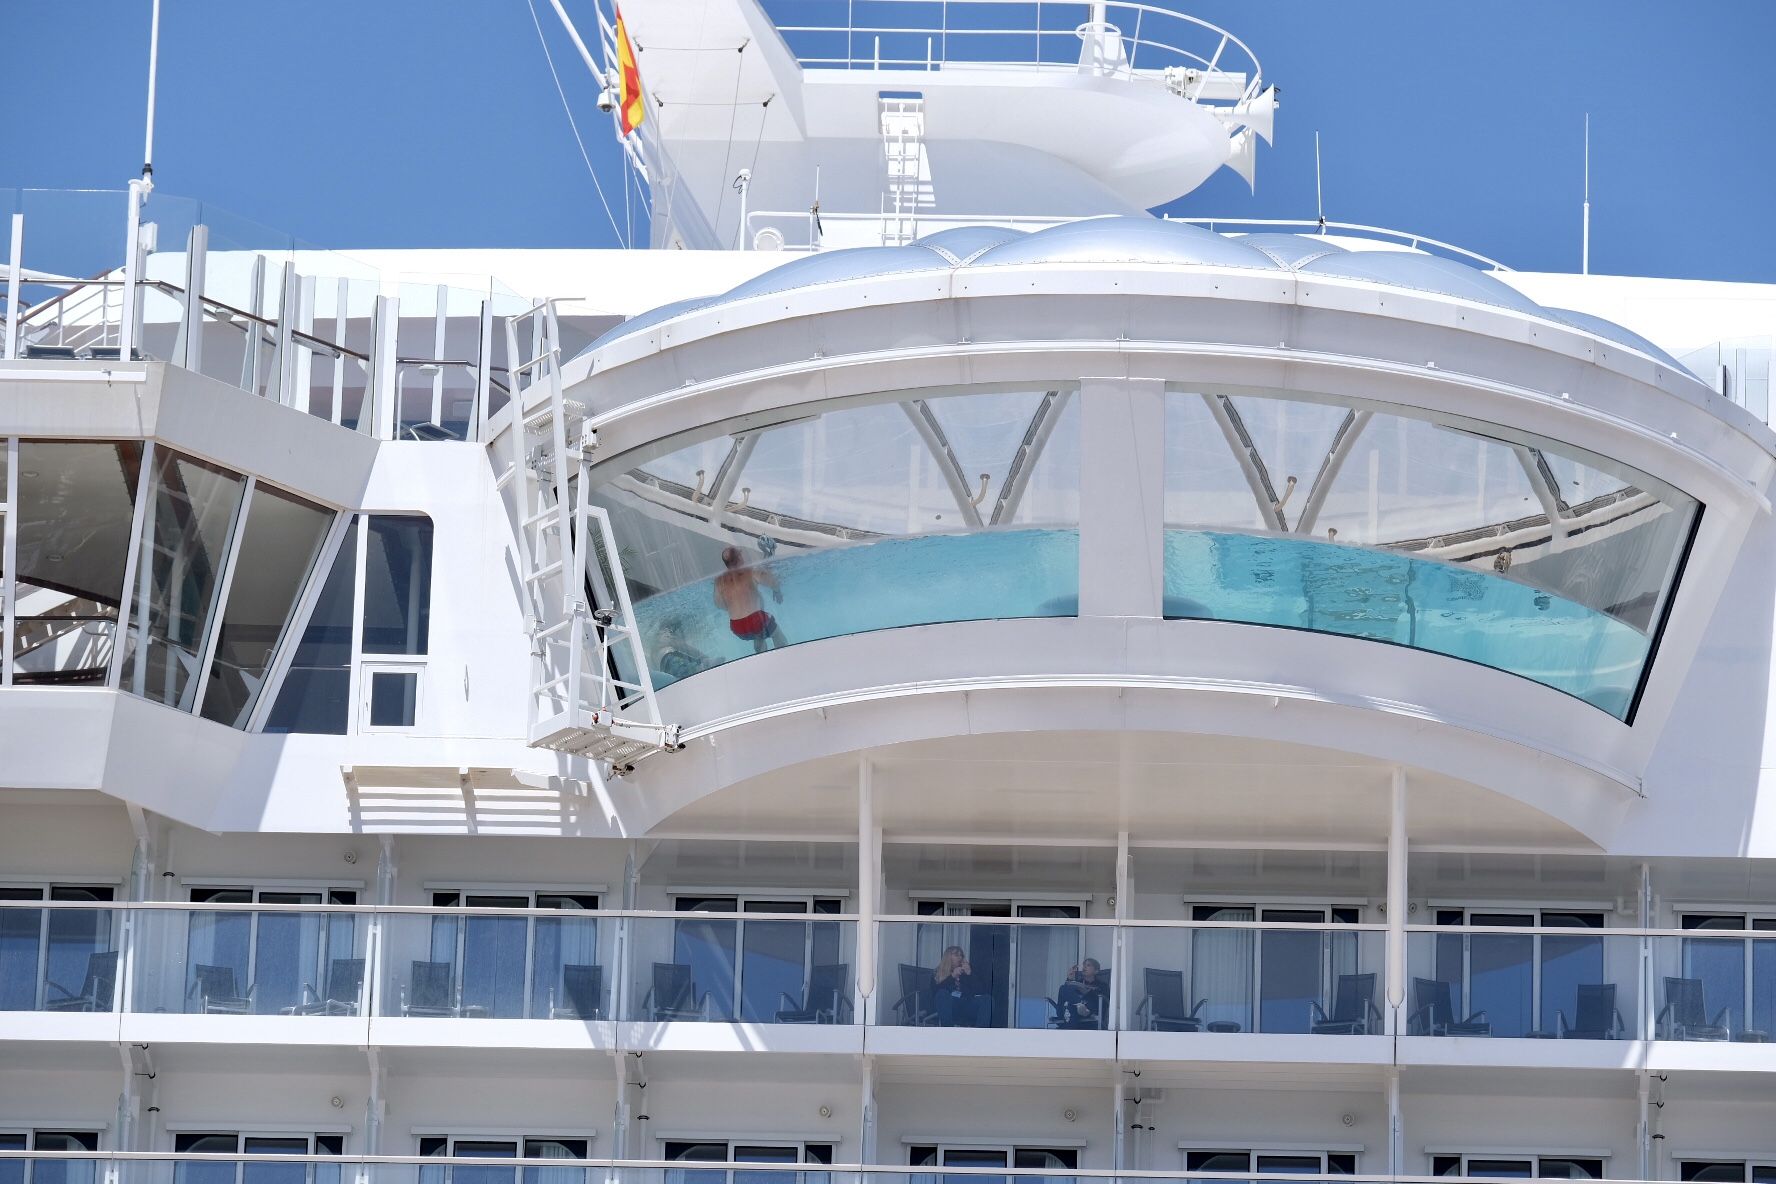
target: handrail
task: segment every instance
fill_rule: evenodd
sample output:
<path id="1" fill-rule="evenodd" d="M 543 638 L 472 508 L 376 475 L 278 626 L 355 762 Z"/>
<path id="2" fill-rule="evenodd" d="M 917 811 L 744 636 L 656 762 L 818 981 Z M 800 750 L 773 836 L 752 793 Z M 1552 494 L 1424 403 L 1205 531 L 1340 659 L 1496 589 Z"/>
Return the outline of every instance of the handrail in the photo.
<path id="1" fill-rule="evenodd" d="M 879 4 L 916 6 L 921 10 L 942 9 L 938 19 L 928 24 L 900 25 L 820 24 L 783 24 L 776 27 L 785 40 L 804 35 L 845 35 L 844 57 L 805 55 L 790 49 L 803 67 L 935 69 L 943 65 L 984 65 L 1079 70 L 1079 61 L 1047 61 L 1041 56 L 1043 37 L 1085 38 L 1090 33 L 1114 33 L 1126 60 L 1103 71 L 1129 78 L 1160 79 L 1166 67 L 1188 63 L 1204 75 L 1183 98 L 1200 103 L 1207 78 L 1217 77 L 1239 85 L 1232 103 L 1248 102 L 1263 89 L 1261 64 L 1249 45 L 1226 29 L 1189 14 L 1132 0 L 1109 0 L 1103 7 L 1103 22 L 1094 24 L 1094 5 L 1088 0 L 1045 0 L 1049 12 L 1081 9 L 1082 21 L 1053 28 L 1044 27 L 1044 0 L 946 0 L 939 6 L 928 0 L 879 0 Z M 982 37 L 1036 37 L 1035 60 L 1017 60 L 1003 55 L 970 57 L 952 51 L 950 41 Z M 950 9 L 1008 7 L 1036 10 L 1035 28 L 957 27 Z M 1144 28 L 1170 21 L 1189 27 L 1191 32 L 1218 39 L 1210 56 L 1143 33 Z M 879 37 L 932 37 L 925 59 L 881 57 Z M 1230 46 L 1237 50 L 1235 58 L 1250 69 L 1230 70 L 1222 65 Z M 1139 59 L 1144 48 L 1163 58 L 1159 67 L 1143 65 Z M 865 57 L 854 41 L 859 35 L 874 43 L 874 52 Z M 1133 17 L 1132 31 L 1115 23 Z"/>
<path id="2" fill-rule="evenodd" d="M 1329 230 L 1371 235 L 1404 244 L 1414 249 L 1433 247 L 1482 264 L 1489 270 L 1511 272 L 1512 268 L 1480 253 L 1424 235 L 1366 224 L 1331 221 L 1295 219 L 1223 218 L 1189 217 L 1165 215 L 1164 220 L 1192 224 L 1213 231 L 1219 226 L 1237 227 L 1294 228 L 1311 230 L 1322 236 Z"/>

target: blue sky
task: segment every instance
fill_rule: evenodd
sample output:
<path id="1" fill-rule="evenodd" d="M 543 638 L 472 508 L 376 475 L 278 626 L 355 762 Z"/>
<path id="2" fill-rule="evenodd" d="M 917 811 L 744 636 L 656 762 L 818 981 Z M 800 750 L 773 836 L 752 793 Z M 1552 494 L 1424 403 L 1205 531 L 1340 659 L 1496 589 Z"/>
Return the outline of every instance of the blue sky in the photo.
<path id="1" fill-rule="evenodd" d="M 1394 226 L 1453 241 L 1523 269 L 1577 269 L 1583 113 L 1592 113 L 1593 271 L 1776 282 L 1776 99 L 1767 72 L 1776 34 L 1776 0 L 1484 0 L 1189 0 L 1182 9 L 1230 28 L 1251 45 L 1284 95 L 1275 149 L 1261 149 L 1256 197 L 1226 170 L 1169 209 L 1202 216 L 1311 217 L 1314 211 L 1313 132 L 1321 132 L 1327 215 L 1334 219 Z M 550 79 L 525 0 L 163 0 L 162 69 L 155 177 L 163 190 L 202 199 L 325 247 L 614 245 Z M 9 113 L 0 123 L 0 187 L 118 187 L 139 170 L 148 0 L 0 0 L 0 76 L 8 79 Z M 609 188 L 621 183 L 614 137 L 544 0 L 536 0 L 582 129 Z M 589 30 L 591 0 L 566 0 Z"/>

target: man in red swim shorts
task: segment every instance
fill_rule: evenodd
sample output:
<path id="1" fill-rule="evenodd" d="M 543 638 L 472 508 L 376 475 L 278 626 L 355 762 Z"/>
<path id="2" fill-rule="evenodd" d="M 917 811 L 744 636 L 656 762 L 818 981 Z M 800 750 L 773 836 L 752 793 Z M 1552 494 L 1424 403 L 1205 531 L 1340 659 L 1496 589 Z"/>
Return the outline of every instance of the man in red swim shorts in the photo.
<path id="1" fill-rule="evenodd" d="M 747 566 L 739 547 L 729 546 L 723 550 L 722 559 L 725 570 L 715 579 L 714 596 L 716 604 L 728 613 L 731 630 L 736 637 L 752 642 L 755 654 L 763 652 L 767 647 L 778 648 L 788 644 L 774 618 L 763 608 L 759 590 L 761 585 L 770 588 L 776 603 L 782 603 L 782 591 L 777 579 L 767 568 Z"/>

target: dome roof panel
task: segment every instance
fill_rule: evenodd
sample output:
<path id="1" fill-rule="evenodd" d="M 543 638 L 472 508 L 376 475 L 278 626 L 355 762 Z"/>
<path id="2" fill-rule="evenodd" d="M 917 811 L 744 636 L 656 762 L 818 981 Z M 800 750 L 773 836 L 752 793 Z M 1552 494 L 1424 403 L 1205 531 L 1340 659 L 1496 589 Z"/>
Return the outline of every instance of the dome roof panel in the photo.
<path id="1" fill-rule="evenodd" d="M 717 299 L 724 303 L 820 284 L 937 269 L 949 270 L 950 260 L 940 251 L 918 245 L 849 248 L 802 255 L 737 286 Z"/>
<path id="2" fill-rule="evenodd" d="M 646 330 L 680 315 L 692 312 L 722 299 L 718 294 L 678 300 L 640 313 L 614 326 L 595 339 L 575 356 L 584 356 L 614 341 Z"/>
<path id="3" fill-rule="evenodd" d="M 1454 297 L 1540 316 L 1549 315 L 1540 305 L 1493 277 L 1470 266 L 1436 256 L 1399 251 L 1370 251 L 1328 255 L 1305 263 L 1296 268 L 1299 272 L 1381 283 L 1406 289 Z"/>
<path id="4" fill-rule="evenodd" d="M 1280 266 L 1294 270 L 1311 261 L 1328 255 L 1348 253 L 1345 248 L 1320 237 L 1276 232 L 1261 232 L 1237 236 L 1236 241 L 1265 253 Z"/>
<path id="5" fill-rule="evenodd" d="M 1056 225 L 988 250 L 974 260 L 974 266 L 1044 263 L 1155 263 L 1196 264 L 1277 270 L 1278 262 L 1260 250 L 1194 225 L 1138 216 L 1121 216 L 1084 220 Z"/>
<path id="6" fill-rule="evenodd" d="M 1665 351 L 1650 341 L 1616 323 L 1591 314 L 1559 308 L 1546 308 L 1545 313 L 1584 331 L 1640 351 L 1674 368 L 1687 373 L 1687 368 Z"/>
<path id="7" fill-rule="evenodd" d="M 1014 240 L 1026 237 L 1027 232 L 997 226 L 967 226 L 952 228 L 921 237 L 911 244 L 939 252 L 954 264 L 965 264 L 989 249 Z"/>

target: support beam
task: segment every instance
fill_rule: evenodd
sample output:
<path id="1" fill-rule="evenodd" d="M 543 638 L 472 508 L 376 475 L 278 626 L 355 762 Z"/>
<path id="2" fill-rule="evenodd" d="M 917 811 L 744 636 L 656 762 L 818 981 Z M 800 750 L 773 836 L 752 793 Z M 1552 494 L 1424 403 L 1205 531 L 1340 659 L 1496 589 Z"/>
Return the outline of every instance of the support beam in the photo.
<path id="1" fill-rule="evenodd" d="M 20 303 L 19 289 L 22 264 L 22 250 L 24 217 L 22 213 L 15 213 L 11 216 L 7 282 L 5 334 L 0 356 L 8 360 L 14 359 L 18 356 Z"/>
<path id="2" fill-rule="evenodd" d="M 1399 1035 L 1406 993 L 1406 933 L 1408 870 L 1406 776 L 1403 768 L 1396 766 L 1391 770 L 1390 821 L 1387 874 L 1386 995 L 1388 1004 L 1387 1031 L 1390 1035 Z"/>
<path id="3" fill-rule="evenodd" d="M 898 404 L 911 422 L 925 444 L 929 454 L 944 478 L 964 523 L 971 528 L 980 528 L 982 521 L 975 500 L 976 492 L 968 476 L 963 472 L 959 461 L 940 424 L 926 401 L 915 399 Z"/>
<path id="4" fill-rule="evenodd" d="M 1373 417 L 1373 411 L 1350 411 L 1337 431 L 1312 485 L 1302 505 L 1293 529 L 1298 534 L 1311 534 L 1316 526 L 1318 517 L 1343 465 Z"/>
<path id="5" fill-rule="evenodd" d="M 877 942 L 877 925 L 875 920 L 879 907 L 882 830 L 877 821 L 873 787 L 873 766 L 867 753 L 858 759 L 858 916 L 856 934 L 856 1019 L 862 1023 L 874 1023 Z"/>
<path id="6" fill-rule="evenodd" d="M 1388 1142 L 1388 1174 L 1397 1176 L 1404 1174 L 1404 1144 L 1401 1108 L 1400 1075 L 1398 1067 L 1390 1067 L 1387 1072 Z"/>
<path id="7" fill-rule="evenodd" d="M 188 370 L 201 373 L 203 354 L 203 293 L 207 279 L 207 260 L 208 226 L 197 224 L 192 226 L 188 236 L 180 319 L 172 359 Z"/>
<path id="8" fill-rule="evenodd" d="M 1235 407 L 1223 396 L 1203 394 L 1202 399 L 1221 430 L 1232 453 L 1250 489 L 1265 529 L 1280 532 L 1287 531 L 1276 491 L 1261 457 Z"/>
<path id="9" fill-rule="evenodd" d="M 1163 602 L 1164 383 L 1156 379 L 1088 378 L 1080 381 L 1079 616 L 1160 616 Z"/>

